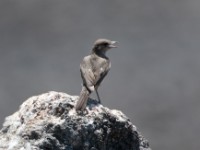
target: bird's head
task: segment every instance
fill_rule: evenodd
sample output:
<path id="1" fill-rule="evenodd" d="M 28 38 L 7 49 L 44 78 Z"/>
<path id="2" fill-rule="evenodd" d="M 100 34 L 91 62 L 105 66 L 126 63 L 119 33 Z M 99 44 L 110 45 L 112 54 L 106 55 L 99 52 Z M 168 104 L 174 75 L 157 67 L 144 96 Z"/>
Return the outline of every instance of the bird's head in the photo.
<path id="1" fill-rule="evenodd" d="M 116 45 L 117 41 L 113 41 L 106 39 L 99 39 L 95 41 L 93 49 L 93 52 L 98 53 L 105 53 L 107 51 L 112 48 L 116 48 L 117 46 Z"/>

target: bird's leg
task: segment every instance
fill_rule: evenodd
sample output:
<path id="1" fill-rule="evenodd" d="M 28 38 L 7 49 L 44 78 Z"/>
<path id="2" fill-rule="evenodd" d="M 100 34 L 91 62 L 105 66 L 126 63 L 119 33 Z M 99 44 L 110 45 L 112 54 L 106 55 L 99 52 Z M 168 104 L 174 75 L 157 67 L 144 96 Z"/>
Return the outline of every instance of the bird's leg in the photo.
<path id="1" fill-rule="evenodd" d="M 98 95 L 98 90 L 96 88 L 95 91 L 99 102 L 101 105 L 101 100 L 99 94 Z"/>

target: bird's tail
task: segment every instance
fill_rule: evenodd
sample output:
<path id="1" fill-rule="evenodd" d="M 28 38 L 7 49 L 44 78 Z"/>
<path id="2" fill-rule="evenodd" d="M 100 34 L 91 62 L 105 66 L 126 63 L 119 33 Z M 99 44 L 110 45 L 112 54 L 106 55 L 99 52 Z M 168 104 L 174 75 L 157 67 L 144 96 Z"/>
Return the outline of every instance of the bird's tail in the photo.
<path id="1" fill-rule="evenodd" d="M 83 86 L 81 91 L 80 94 L 79 99 L 75 107 L 76 110 L 81 110 L 81 111 L 85 109 L 86 107 L 87 101 L 89 97 L 90 93 L 87 88 Z"/>

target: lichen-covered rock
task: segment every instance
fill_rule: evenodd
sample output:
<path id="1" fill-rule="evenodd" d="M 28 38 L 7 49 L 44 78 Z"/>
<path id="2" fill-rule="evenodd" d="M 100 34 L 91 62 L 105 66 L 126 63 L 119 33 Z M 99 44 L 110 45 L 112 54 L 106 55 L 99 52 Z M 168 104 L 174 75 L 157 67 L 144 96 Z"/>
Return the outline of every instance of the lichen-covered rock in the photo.
<path id="1" fill-rule="evenodd" d="M 77 96 L 71 96 L 64 93 L 56 92 L 49 92 L 38 96 L 34 96 L 25 101 L 20 107 L 20 109 L 11 116 L 7 117 L 0 132 L 0 150 L 150 150 L 148 142 L 137 132 L 136 128 L 122 112 L 117 110 L 111 110 L 99 104 L 94 100 L 89 99 L 87 110 L 83 112 L 75 112 L 74 106 L 78 98 Z"/>

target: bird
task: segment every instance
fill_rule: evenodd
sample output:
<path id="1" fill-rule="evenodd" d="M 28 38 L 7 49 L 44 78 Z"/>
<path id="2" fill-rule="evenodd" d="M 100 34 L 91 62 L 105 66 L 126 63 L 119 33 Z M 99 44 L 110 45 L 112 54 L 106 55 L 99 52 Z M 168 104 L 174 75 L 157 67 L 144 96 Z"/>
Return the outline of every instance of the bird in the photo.
<path id="1" fill-rule="evenodd" d="M 82 89 L 80 93 L 80 95 L 75 107 L 76 111 L 81 111 L 85 110 L 89 96 L 93 91 L 95 91 L 98 99 L 98 102 L 101 103 L 101 100 L 98 92 L 98 88 L 106 75 L 107 75 L 111 67 L 111 63 L 109 58 L 106 56 L 106 52 L 111 49 L 113 48 L 117 48 L 116 43 L 118 43 L 117 41 L 113 41 L 106 39 L 102 38 L 104 39 L 97 39 L 94 43 L 91 53 L 89 55 L 84 57 L 82 62 L 80 64 L 80 71 L 83 83 L 82 85 Z"/>

